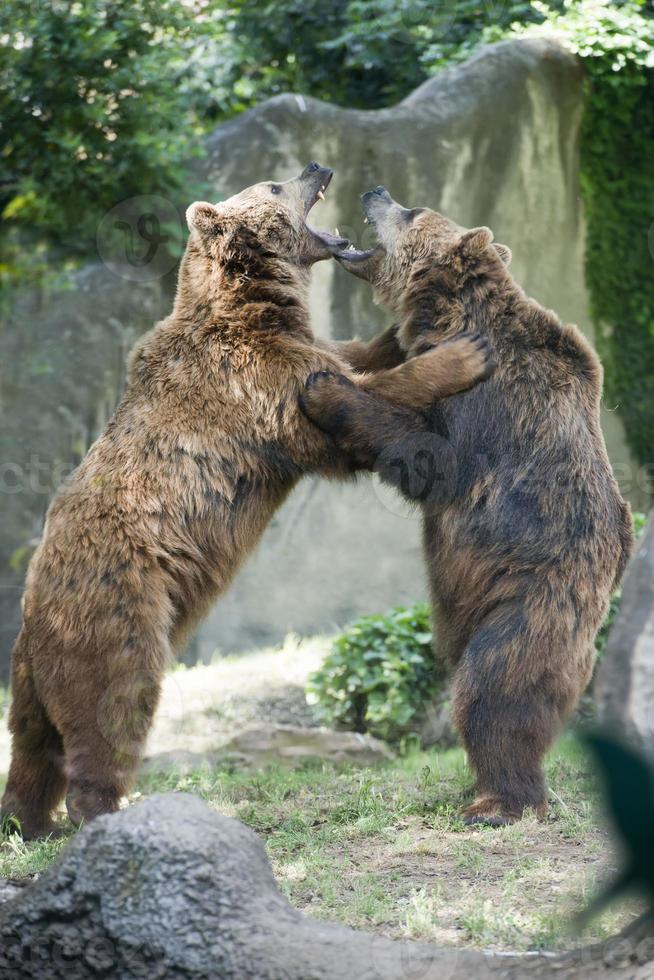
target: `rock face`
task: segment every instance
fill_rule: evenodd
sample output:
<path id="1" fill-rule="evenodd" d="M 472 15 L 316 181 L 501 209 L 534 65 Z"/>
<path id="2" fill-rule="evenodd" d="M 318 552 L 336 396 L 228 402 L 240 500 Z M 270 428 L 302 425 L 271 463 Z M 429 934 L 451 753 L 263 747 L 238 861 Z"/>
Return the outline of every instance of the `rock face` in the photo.
<path id="1" fill-rule="evenodd" d="M 557 957 L 491 957 L 477 952 L 392 941 L 302 917 L 278 891 L 263 845 L 254 833 L 236 821 L 218 815 L 196 798 L 182 793 L 154 797 L 125 811 L 98 819 L 77 835 L 54 868 L 0 906 L 0 980 L 83 980 L 109 975 L 114 980 L 335 980 L 395 980 L 412 977 L 422 980 L 466 980 L 470 977 L 524 980 L 525 974 L 534 978 L 644 980 L 652 977 L 651 944 L 622 942 L 617 951 L 610 946 Z"/>
<path id="2" fill-rule="evenodd" d="M 597 679 L 597 699 L 602 720 L 621 729 L 627 734 L 636 738 L 654 759 L 654 510 L 650 515 L 645 535 L 638 543 L 624 579 L 620 611 L 611 631 Z"/>
<path id="3" fill-rule="evenodd" d="M 312 157 L 333 165 L 338 173 L 325 202 L 314 211 L 314 221 L 367 244 L 358 198 L 361 191 L 382 181 L 402 202 L 435 205 L 465 225 L 488 224 L 514 251 L 514 274 L 530 293 L 590 333 L 583 276 L 583 224 L 579 206 L 578 135 L 582 104 L 582 78 L 577 62 L 551 40 L 523 40 L 487 47 L 466 64 L 439 74 L 394 108 L 366 112 L 341 109 L 298 95 L 280 95 L 216 129 L 198 173 L 209 199 L 222 198 L 263 177 L 290 177 Z M 5 662 L 19 622 L 19 597 L 31 540 L 38 534 L 49 494 L 102 427 L 120 392 L 125 354 L 135 337 L 170 307 L 172 270 L 155 256 L 153 269 L 97 265 L 70 279 L 67 293 L 26 297 L 12 312 L 0 335 L 2 418 L 0 488 L 7 509 L 0 530 L 0 665 Z M 424 592 L 418 520 L 391 494 L 368 480 L 344 487 L 309 479 L 300 486 L 271 525 L 259 550 L 199 632 L 198 651 L 205 658 L 215 650 L 253 647 L 279 640 L 288 632 L 329 630 L 354 616 L 420 598 Z M 368 288 L 329 262 L 316 267 L 311 308 L 317 333 L 338 338 L 373 334 L 386 318 L 373 304 Z M 610 452 L 619 477 L 629 480 L 632 499 L 642 507 L 642 496 L 614 413 L 604 419 Z M 145 208 L 171 223 L 171 202 L 148 201 Z M 134 244 L 127 238 L 125 261 Z"/>
<path id="4" fill-rule="evenodd" d="M 122 390 L 127 353 L 140 333 L 150 328 L 163 312 L 162 281 L 157 280 L 136 284 L 97 263 L 44 289 L 21 297 L 0 330 L 0 491 L 4 516 L 0 528 L 0 677 L 5 676 L 9 653 L 20 624 L 20 600 L 26 564 L 41 531 L 44 516 L 52 493 L 78 463 L 111 415 Z"/>
<path id="5" fill-rule="evenodd" d="M 392 757 L 392 753 L 384 743 L 374 737 L 350 732 L 341 732 L 320 728 L 305 728 L 293 725 L 279 724 L 248 728 L 213 752 L 198 753 L 180 750 L 156 754 L 145 759 L 145 770 L 160 772 L 173 769 L 177 771 L 193 771 L 203 766 L 214 766 L 227 758 L 240 769 L 261 768 L 274 763 L 290 768 L 301 766 L 306 760 L 315 759 L 333 763 L 346 763 L 363 767 L 377 764 Z"/>

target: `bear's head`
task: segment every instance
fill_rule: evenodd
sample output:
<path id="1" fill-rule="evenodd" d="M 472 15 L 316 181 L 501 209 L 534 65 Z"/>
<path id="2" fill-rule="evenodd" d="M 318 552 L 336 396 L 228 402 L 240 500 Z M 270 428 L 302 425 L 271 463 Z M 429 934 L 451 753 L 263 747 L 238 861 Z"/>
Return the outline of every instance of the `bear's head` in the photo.
<path id="1" fill-rule="evenodd" d="M 317 261 L 331 257 L 347 246 L 348 240 L 313 228 L 306 222 L 309 212 L 318 199 L 322 199 L 333 174 L 331 170 L 311 161 L 300 175 L 284 182 L 265 181 L 254 185 L 220 203 L 195 202 L 187 209 L 187 221 L 191 234 L 188 246 L 199 245 L 201 254 L 210 262 L 244 271 L 261 261 L 272 260 L 285 260 L 297 266 L 308 267 Z"/>
<path id="2" fill-rule="evenodd" d="M 371 283 L 379 297 L 397 314 L 403 309 L 407 293 L 415 283 L 416 276 L 421 276 L 431 268 L 448 268 L 455 272 L 466 269 L 484 255 L 497 265 L 498 257 L 506 266 L 512 257 L 508 247 L 494 242 L 491 230 L 483 226 L 468 231 L 441 214 L 426 207 L 407 208 L 395 201 L 384 187 L 380 186 L 362 195 L 362 205 L 365 218 L 375 232 L 377 244 L 368 250 L 358 250 L 351 247 L 338 253 L 337 259 L 349 272 Z"/>

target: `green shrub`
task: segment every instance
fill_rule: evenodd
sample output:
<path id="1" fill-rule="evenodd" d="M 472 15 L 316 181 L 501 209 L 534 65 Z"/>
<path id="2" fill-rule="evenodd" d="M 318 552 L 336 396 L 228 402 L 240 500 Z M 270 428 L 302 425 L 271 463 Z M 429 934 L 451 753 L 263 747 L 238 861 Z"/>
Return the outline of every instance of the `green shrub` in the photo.
<path id="1" fill-rule="evenodd" d="M 229 14 L 213 5 L 213 28 L 224 33 L 228 44 L 207 52 L 213 85 L 204 98 L 205 110 L 218 115 L 232 112 L 265 97 L 289 90 L 311 95 L 349 107 L 376 108 L 400 101 L 439 67 L 472 50 L 485 27 L 505 32 L 514 21 L 540 23 L 546 15 L 528 0 L 504 0 L 500 3 L 483 4 L 476 0 L 450 0 L 436 4 L 433 0 L 332 0 L 327 18 L 323 0 L 240 0 L 230 5 Z M 563 0 L 546 0 L 546 10 L 560 8 Z"/>
<path id="2" fill-rule="evenodd" d="M 64 0 L 30 3 L 19 0 L 4 0 L 0 8 L 0 212 L 2 217 L 0 283 L 10 284 L 43 272 L 48 257 L 61 263 L 66 257 L 87 256 L 94 248 L 97 225 L 103 214 L 125 199 L 142 194 L 162 194 L 176 199 L 188 181 L 186 164 L 195 144 L 195 122 L 181 85 L 188 51 L 197 32 L 192 11 L 179 0 Z"/>
<path id="3" fill-rule="evenodd" d="M 446 673 L 435 661 L 429 606 L 423 602 L 408 608 L 397 608 L 386 615 L 374 615 L 360 618 L 336 639 L 321 669 L 311 676 L 307 690 L 308 701 L 316 706 L 319 719 L 326 724 L 360 732 L 369 732 L 390 741 L 396 741 L 403 735 L 417 728 L 425 705 L 431 703 Z"/>

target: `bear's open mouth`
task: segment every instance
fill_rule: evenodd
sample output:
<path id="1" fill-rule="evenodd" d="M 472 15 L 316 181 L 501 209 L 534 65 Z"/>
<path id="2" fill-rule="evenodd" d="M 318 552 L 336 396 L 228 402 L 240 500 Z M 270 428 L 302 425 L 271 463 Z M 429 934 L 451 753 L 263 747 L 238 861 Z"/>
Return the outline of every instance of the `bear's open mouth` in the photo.
<path id="1" fill-rule="evenodd" d="M 358 249 L 353 245 L 351 245 L 339 251 L 335 256 L 339 261 L 343 261 L 353 263 L 365 261 L 377 252 L 381 250 L 381 246 L 377 245 L 369 249 L 364 250 Z"/>
<path id="2" fill-rule="evenodd" d="M 304 220 L 309 231 L 320 243 L 328 248 L 334 254 L 341 250 L 346 249 L 349 244 L 349 240 L 340 236 L 336 228 L 334 233 L 316 229 Z M 333 175 L 333 171 L 326 171 L 323 177 L 320 185 L 312 199 L 309 201 L 305 216 L 305 219 L 317 201 L 325 199 L 325 192 L 331 181 Z"/>
<path id="3" fill-rule="evenodd" d="M 355 264 L 365 262 L 373 256 L 385 251 L 384 247 L 379 240 L 379 232 L 377 224 L 380 217 L 380 206 L 383 212 L 387 211 L 389 206 L 394 204 L 393 200 L 387 190 L 380 185 L 373 190 L 365 193 L 361 196 L 364 223 L 374 231 L 377 242 L 373 247 L 366 249 L 357 249 L 353 244 L 336 254 L 335 258 L 346 263 Z"/>
<path id="4" fill-rule="evenodd" d="M 315 175 L 316 179 L 320 182 L 314 191 L 312 187 L 312 193 L 310 197 L 306 202 L 305 207 L 305 217 L 307 216 L 315 204 L 320 200 L 325 200 L 325 192 L 331 182 L 333 175 L 333 170 L 326 168 L 317 168 Z"/>

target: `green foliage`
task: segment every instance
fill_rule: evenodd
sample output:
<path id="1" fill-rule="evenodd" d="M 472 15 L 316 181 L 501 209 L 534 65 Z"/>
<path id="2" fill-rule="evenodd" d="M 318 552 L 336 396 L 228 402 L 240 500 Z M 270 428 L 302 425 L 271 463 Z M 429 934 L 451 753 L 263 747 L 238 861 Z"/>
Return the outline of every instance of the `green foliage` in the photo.
<path id="1" fill-rule="evenodd" d="M 429 606 L 423 602 L 409 608 L 397 608 L 385 616 L 377 615 L 364 617 L 356 621 L 336 640 L 321 669 L 311 676 L 307 690 L 309 701 L 315 704 L 320 718 L 326 724 L 374 734 L 391 741 L 414 729 L 426 704 L 431 704 L 444 674 L 436 666 L 433 650 Z"/>
<path id="2" fill-rule="evenodd" d="M 387 105 L 406 96 L 436 68 L 458 57 L 462 46 L 471 50 L 485 28 L 506 31 L 513 21 L 540 22 L 545 15 L 526 0 L 509 0 L 496 4 L 481 4 L 476 0 L 448 0 L 442 4 L 427 0 L 334 0 L 329 6 L 329 17 L 321 0 L 290 0 L 262 3 L 252 0 L 238 0 L 228 14 L 214 6 L 214 21 L 229 39 L 229 59 L 220 63 L 214 53 L 214 77 L 219 79 L 213 112 L 231 112 L 263 97 L 290 90 L 312 95 L 349 107 L 372 108 Z M 559 8 L 562 0 L 551 0 L 547 7 Z"/>
<path id="3" fill-rule="evenodd" d="M 650 159 L 654 130 L 654 23 L 651 5 L 641 0 L 631 0 L 618 4 L 605 0 L 568 0 L 562 15 L 548 13 L 546 28 L 554 30 L 568 47 L 582 58 L 587 73 L 585 110 L 582 135 L 582 187 L 587 225 L 586 272 L 599 349 L 605 364 L 607 401 L 618 409 L 626 422 L 627 438 L 638 460 L 647 465 L 654 460 L 654 214 L 654 176 Z"/>
<path id="4" fill-rule="evenodd" d="M 185 48 L 195 30 L 192 10 L 177 0 L 54 0 L 29 4 L 21 0 L 4 0 L 0 10 L 0 209 L 3 219 L 3 277 L 21 272 L 27 242 L 30 261 L 52 243 L 63 246 L 65 255 L 77 250 L 88 253 L 100 216 L 119 202 L 136 194 L 169 193 L 182 182 L 182 161 L 189 158 L 193 142 L 192 120 L 180 86 Z"/>

